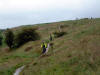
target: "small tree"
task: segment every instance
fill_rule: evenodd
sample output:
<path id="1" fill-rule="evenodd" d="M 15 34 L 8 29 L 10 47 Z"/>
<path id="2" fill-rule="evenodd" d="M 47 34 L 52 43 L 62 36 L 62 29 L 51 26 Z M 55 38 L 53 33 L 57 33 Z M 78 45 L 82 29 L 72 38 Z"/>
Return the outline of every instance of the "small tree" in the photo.
<path id="1" fill-rule="evenodd" d="M 3 37 L 0 33 L 0 47 L 2 45 L 2 41 Z"/>
<path id="2" fill-rule="evenodd" d="M 12 31 L 13 30 L 7 29 L 5 33 L 5 42 L 9 47 L 11 49 L 13 47 L 14 35 Z"/>
<path id="3" fill-rule="evenodd" d="M 15 42 L 14 42 L 16 45 L 16 47 L 19 47 L 24 44 L 30 41 L 34 41 L 39 39 L 40 37 L 37 32 L 36 32 L 34 28 L 24 28 L 18 33 L 17 34 L 15 38 Z"/>

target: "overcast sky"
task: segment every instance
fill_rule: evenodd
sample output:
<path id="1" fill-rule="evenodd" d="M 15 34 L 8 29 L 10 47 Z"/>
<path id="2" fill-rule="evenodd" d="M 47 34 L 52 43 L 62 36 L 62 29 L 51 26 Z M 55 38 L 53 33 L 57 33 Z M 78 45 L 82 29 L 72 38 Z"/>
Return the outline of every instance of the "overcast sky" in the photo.
<path id="1" fill-rule="evenodd" d="M 21 25 L 34 24 L 49 22 L 53 22 L 67 20 L 78 18 L 91 17 L 100 17 L 100 0 L 0 0 L 0 28 L 9 28 L 19 26 Z"/>

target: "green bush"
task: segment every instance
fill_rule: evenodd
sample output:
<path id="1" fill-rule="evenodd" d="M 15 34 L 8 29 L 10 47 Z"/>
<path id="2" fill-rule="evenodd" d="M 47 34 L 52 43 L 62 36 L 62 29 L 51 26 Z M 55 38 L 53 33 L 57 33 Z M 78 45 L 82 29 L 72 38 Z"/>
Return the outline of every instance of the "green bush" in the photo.
<path id="1" fill-rule="evenodd" d="M 38 33 L 36 32 L 34 28 L 24 28 L 18 33 L 17 34 L 15 38 L 15 42 L 14 42 L 16 47 L 19 47 L 24 44 L 30 41 L 34 41 L 39 39 L 40 37 Z"/>
<path id="2" fill-rule="evenodd" d="M 7 29 L 5 33 L 5 42 L 9 47 L 10 49 L 13 48 L 13 47 L 14 43 L 13 45 L 14 39 L 14 35 L 11 29 Z"/>
<path id="3" fill-rule="evenodd" d="M 3 37 L 1 33 L 0 34 L 0 47 L 2 44 Z"/>
<path id="4" fill-rule="evenodd" d="M 66 32 L 55 32 L 53 33 L 55 38 L 61 37 L 62 36 L 66 34 Z"/>
<path id="5" fill-rule="evenodd" d="M 1 35 L 0 37 L 0 47 L 2 45 L 2 41 L 3 37 Z"/>

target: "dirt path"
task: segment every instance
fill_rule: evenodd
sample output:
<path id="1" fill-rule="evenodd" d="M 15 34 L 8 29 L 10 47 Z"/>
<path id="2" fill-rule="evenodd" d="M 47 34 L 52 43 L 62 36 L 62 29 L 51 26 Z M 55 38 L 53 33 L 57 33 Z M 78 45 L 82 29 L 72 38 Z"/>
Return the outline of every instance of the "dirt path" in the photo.
<path id="1" fill-rule="evenodd" d="M 13 75 L 19 75 L 20 72 L 24 69 L 25 65 L 17 69 Z"/>

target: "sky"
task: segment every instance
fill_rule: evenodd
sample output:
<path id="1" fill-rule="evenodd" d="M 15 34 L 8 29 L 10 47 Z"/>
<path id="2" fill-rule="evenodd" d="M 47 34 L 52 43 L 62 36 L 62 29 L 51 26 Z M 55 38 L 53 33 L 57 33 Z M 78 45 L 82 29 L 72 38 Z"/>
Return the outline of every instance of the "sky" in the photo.
<path id="1" fill-rule="evenodd" d="M 15 27 L 22 25 L 36 24 L 43 23 L 54 22 L 59 21 L 72 20 L 78 18 L 94 17 L 95 19 L 96 17 L 99 18 L 100 16 L 100 0 L 0 0 L 0 29 L 10 28 Z"/>

